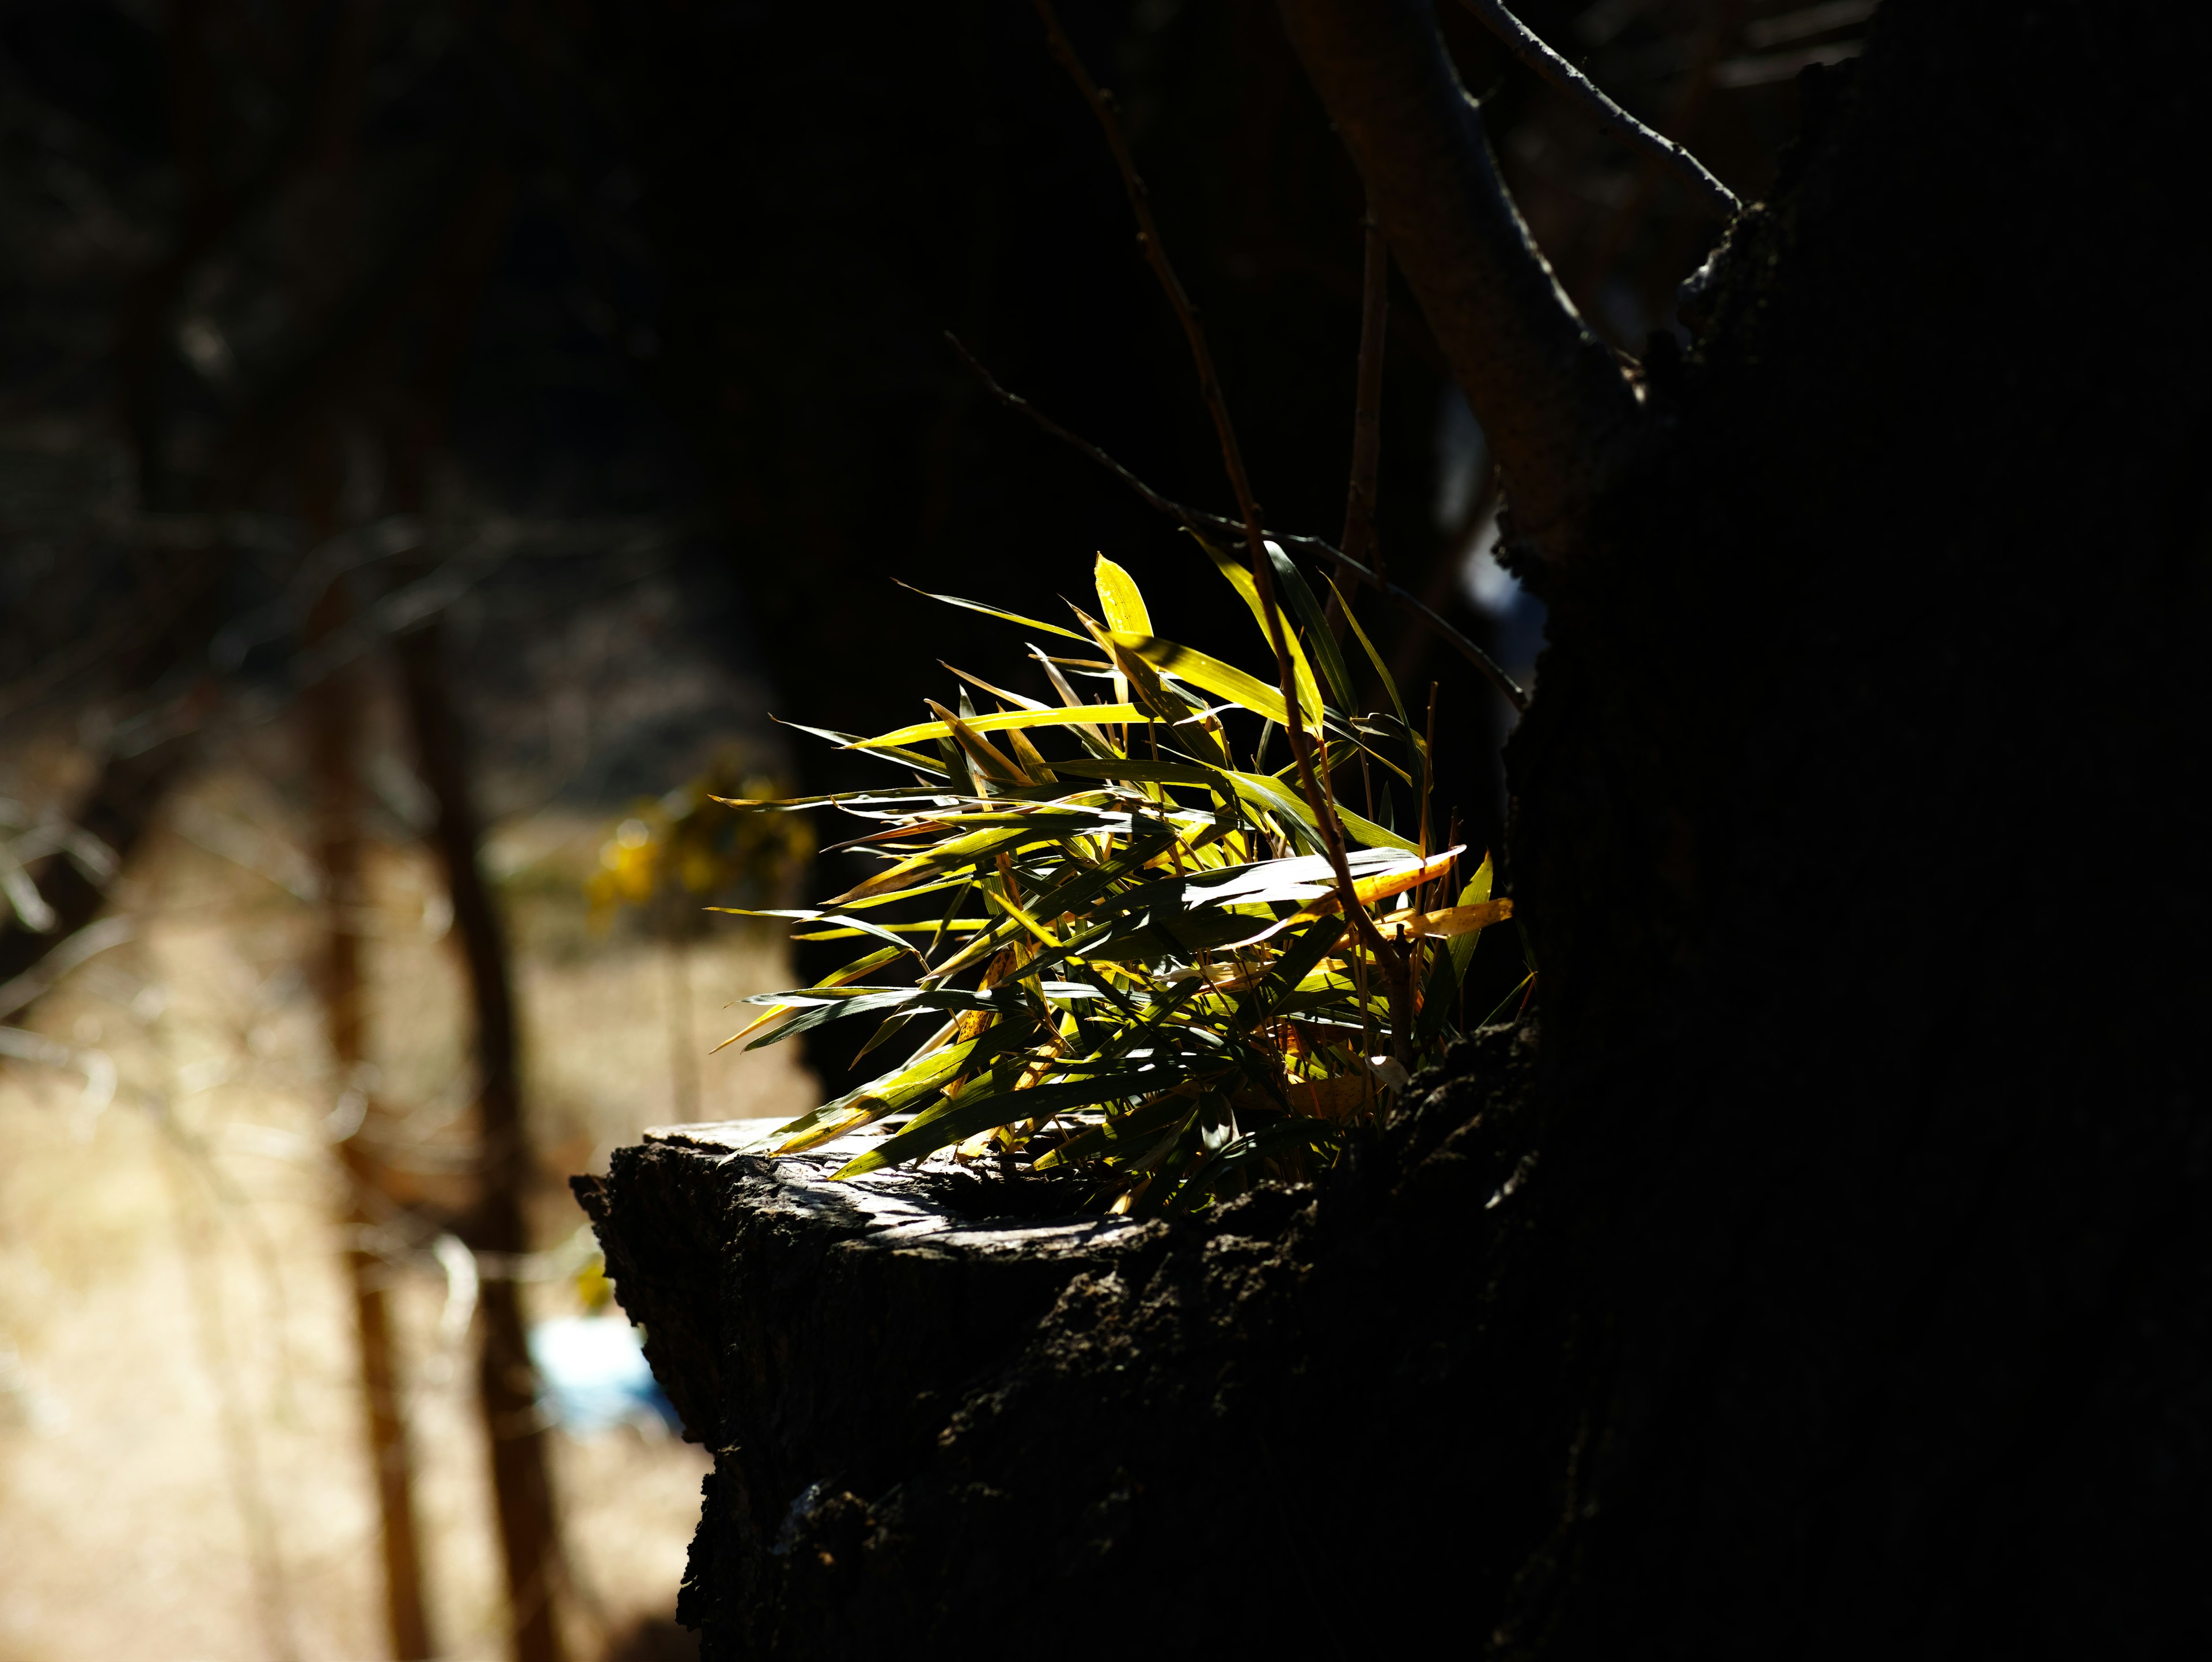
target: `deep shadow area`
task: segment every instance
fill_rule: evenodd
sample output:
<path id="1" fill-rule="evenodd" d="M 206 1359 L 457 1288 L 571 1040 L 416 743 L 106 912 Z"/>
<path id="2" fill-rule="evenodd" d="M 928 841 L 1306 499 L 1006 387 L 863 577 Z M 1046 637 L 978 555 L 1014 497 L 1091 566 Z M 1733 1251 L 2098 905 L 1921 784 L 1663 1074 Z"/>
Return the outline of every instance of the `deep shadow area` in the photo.
<path id="1" fill-rule="evenodd" d="M 792 1428 L 757 1401 L 744 1421 L 777 1476 L 719 1477 L 686 1604 L 714 1654 L 851 1655 L 919 1634 L 936 1653 L 1019 1654 L 1021 1635 L 1103 1655 L 1113 1641 L 1065 1613 L 1106 1607 L 1177 1654 L 1262 1644 L 1300 1653 L 1415 1644 L 1447 1618 L 1498 1657 L 2191 1654 L 2212 1630 L 2192 1540 L 2204 1533 L 2212 1390 L 2212 1139 L 2197 1029 L 2205 919 L 2208 521 L 2194 454 L 2212 423 L 2174 216 L 2205 148 L 2177 87 L 2145 94 L 2142 58 L 2201 52 L 2204 25 L 2154 7 L 1885 11 L 1858 65 L 1808 82 L 1806 132 L 1705 283 L 1692 350 L 1655 341 L 1644 366 L 1668 428 L 1601 503 L 1601 535 L 1575 563 L 1523 566 L 1553 610 L 1542 695 L 1509 752 L 1516 809 L 1510 873 L 1545 976 L 1541 1044 L 1498 1035 L 1450 1059 L 1448 1081 L 1311 1196 L 1256 1197 L 1184 1233 L 1131 1233 L 1016 1332 L 976 1342 L 944 1404 L 888 1443 Z M 656 1183 L 644 1163 L 617 1168 L 610 1230 L 643 1302 L 666 1296 L 621 1207 Z M 744 1303 L 749 1263 L 698 1241 L 700 1291 Z M 2060 971 L 2094 964 L 2093 994 Z"/>

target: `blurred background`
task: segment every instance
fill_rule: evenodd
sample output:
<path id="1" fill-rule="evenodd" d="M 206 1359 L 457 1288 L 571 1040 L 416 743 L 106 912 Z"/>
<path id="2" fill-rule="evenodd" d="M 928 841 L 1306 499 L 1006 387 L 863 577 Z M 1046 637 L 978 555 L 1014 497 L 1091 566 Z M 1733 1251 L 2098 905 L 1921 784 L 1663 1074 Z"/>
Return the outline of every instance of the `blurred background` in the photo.
<path id="1" fill-rule="evenodd" d="M 563 1184 L 656 1122 L 796 1114 L 844 1073 L 837 1050 L 708 1051 L 743 1020 L 729 1004 L 833 963 L 704 905 L 790 905 L 840 884 L 811 849 L 848 832 L 798 816 L 739 823 L 707 796 L 847 785 L 858 764 L 770 720 L 879 732 L 951 688 L 940 660 L 1047 697 L 1003 626 L 915 599 L 893 579 L 1050 618 L 1102 550 L 1134 571 L 1170 633 L 1242 657 L 1249 625 L 1174 525 L 989 393 L 943 338 L 955 333 L 1001 381 L 1181 502 L 1233 512 L 1178 329 L 1137 253 L 1119 176 L 1025 0 L 832 8 L 740 0 L 497 7 L 447 0 L 0 0 L 0 1659 L 684 1656 L 671 1616 L 706 1458 L 672 1431 Z M 1343 522 L 1361 291 L 1360 191 L 1265 0 L 1063 0 L 1064 23 L 1120 108 L 1173 257 L 1202 310 L 1268 523 L 1334 540 Z M 1856 52 L 1866 0 L 1528 0 L 1522 15 L 1618 99 L 1755 198 L 1796 124 L 1798 70 Z M 1674 181 L 1620 149 L 1447 3 L 1441 19 L 1535 236 L 1596 328 L 1640 355 L 1719 228 Z M 1528 679 L 1542 618 L 1492 557 L 1498 502 L 1486 444 L 1403 289 L 1393 293 L 1382 405 L 1380 542 L 1391 573 Z M 1360 609 L 1401 682 L 1437 697 L 1443 792 L 1478 849 L 1498 839 L 1507 705 L 1425 630 L 1372 600 Z"/>

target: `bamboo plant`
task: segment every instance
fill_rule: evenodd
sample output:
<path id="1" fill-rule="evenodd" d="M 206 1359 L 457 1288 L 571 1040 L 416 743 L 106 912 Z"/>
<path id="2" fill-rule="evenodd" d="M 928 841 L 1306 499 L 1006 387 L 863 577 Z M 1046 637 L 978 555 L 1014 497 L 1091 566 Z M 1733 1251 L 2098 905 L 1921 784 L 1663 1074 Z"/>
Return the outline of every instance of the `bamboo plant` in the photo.
<path id="1" fill-rule="evenodd" d="M 818 907 L 744 912 L 798 922 L 797 941 L 850 940 L 870 949 L 813 986 L 753 997 L 765 1012 L 726 1043 L 760 1048 L 845 1019 L 877 1023 L 860 1055 L 885 1059 L 877 1077 L 779 1128 L 763 1147 L 775 1155 L 799 1154 L 879 1123 L 885 1133 L 843 1160 L 841 1178 L 942 1154 L 1007 1171 L 1087 1176 L 1091 1203 L 1118 1212 L 1201 1208 L 1267 1172 L 1308 1172 L 1335 1157 L 1348 1123 L 1368 1114 L 1458 1031 L 1457 995 L 1482 928 L 1510 915 L 1510 901 L 1492 898 L 1490 860 L 1462 875 L 1459 848 L 1436 846 L 1430 749 L 1358 618 L 1337 600 L 1389 708 L 1360 713 L 1350 667 L 1310 586 L 1277 546 L 1268 544 L 1272 594 L 1234 557 L 1200 542 L 1267 635 L 1267 603 L 1280 596 L 1288 669 L 1279 686 L 1157 634 L 1137 584 L 1103 555 L 1095 569 L 1098 615 L 1072 606 L 1073 628 L 949 596 L 929 597 L 1016 624 L 1060 703 L 1048 705 L 962 672 L 955 705 L 927 701 L 931 719 L 872 737 L 804 729 L 911 772 L 916 783 L 786 801 L 724 800 L 747 813 L 833 807 L 879 827 L 842 846 L 879 856 L 883 868 Z M 1293 687 L 1326 806 L 1302 793 L 1295 760 L 1270 772 L 1268 751 L 1290 719 L 1285 690 Z M 1316 807 L 1334 814 L 1346 857 L 1334 865 Z M 1393 824 L 1391 780 L 1414 804 L 1410 824 Z M 1346 917 L 1346 885 L 1364 923 Z"/>

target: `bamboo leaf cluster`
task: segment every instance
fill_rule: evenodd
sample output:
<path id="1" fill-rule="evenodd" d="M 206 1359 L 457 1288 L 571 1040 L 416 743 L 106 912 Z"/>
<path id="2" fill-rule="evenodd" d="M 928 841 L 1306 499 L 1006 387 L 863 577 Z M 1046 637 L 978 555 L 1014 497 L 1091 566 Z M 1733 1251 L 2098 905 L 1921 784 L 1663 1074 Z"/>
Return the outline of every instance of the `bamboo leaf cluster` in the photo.
<path id="1" fill-rule="evenodd" d="M 1023 630 L 1057 705 L 1002 689 L 961 669 L 956 704 L 926 701 L 931 718 L 873 736 L 805 730 L 911 771 L 915 783 L 783 801 L 721 799 L 749 814 L 832 807 L 878 827 L 842 846 L 881 858 L 877 872 L 814 908 L 730 910 L 797 922 L 797 941 L 850 940 L 866 950 L 813 986 L 753 997 L 763 1013 L 726 1042 L 757 1049 L 848 1019 L 875 1023 L 861 1054 L 885 1059 L 875 1078 L 777 1129 L 764 1148 L 797 1154 L 878 1124 L 885 1134 L 843 1162 L 841 1178 L 950 1151 L 957 1160 L 1089 1177 L 1091 1203 L 1121 1212 L 1202 1207 L 1267 1172 L 1305 1173 L 1334 1158 L 1346 1130 L 1458 1031 L 1457 998 L 1483 928 L 1511 915 L 1510 901 L 1492 896 L 1491 861 L 1462 875 L 1460 848 L 1437 846 L 1429 735 L 1416 731 L 1380 657 L 1340 594 L 1337 600 L 1389 709 L 1359 712 L 1351 667 L 1302 573 L 1269 545 L 1291 666 L 1278 685 L 1159 634 L 1130 574 L 1101 556 L 1095 569 L 1097 616 L 1074 606 L 1072 629 L 945 594 L 930 598 L 1000 618 Z M 1294 763 L 1267 766 L 1292 686 L 1346 840 L 1351 899 L 1370 917 L 1407 997 L 1390 998 L 1364 931 L 1350 929 L 1314 807 L 1302 797 Z M 1251 570 L 1204 543 L 1209 559 L 1267 629 Z M 1408 825 L 1395 823 L 1393 782 L 1414 806 Z"/>

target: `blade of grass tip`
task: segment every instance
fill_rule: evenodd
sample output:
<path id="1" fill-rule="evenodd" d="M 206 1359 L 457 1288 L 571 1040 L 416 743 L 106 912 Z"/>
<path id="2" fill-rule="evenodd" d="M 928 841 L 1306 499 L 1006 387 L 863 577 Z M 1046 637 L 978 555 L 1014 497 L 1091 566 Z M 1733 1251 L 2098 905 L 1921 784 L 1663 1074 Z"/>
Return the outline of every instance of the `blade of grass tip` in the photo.
<path id="1" fill-rule="evenodd" d="M 1084 706 L 1068 710 L 1036 705 L 1030 708 L 987 714 L 960 713 L 957 719 L 971 730 L 984 734 L 1036 728 L 1075 726 L 1097 718 L 1148 722 L 1156 719 L 1130 705 L 1114 707 Z M 944 721 L 915 723 L 878 736 L 858 739 L 844 748 L 879 752 L 887 746 L 952 736 L 951 730 Z"/>
<path id="2" fill-rule="evenodd" d="M 851 962 L 808 988 L 793 990 L 805 991 L 823 990 L 852 983 L 872 971 L 895 959 L 906 948 L 902 943 L 896 952 L 889 947 L 881 948 Z M 719 1052 L 790 1011 L 793 1006 L 775 1006 L 743 1031 L 718 1044 L 711 1054 Z"/>
<path id="3" fill-rule="evenodd" d="M 1279 544 L 1270 539 L 1264 543 L 1279 589 L 1287 595 L 1342 711 L 1348 715 L 1356 710 L 1356 695 L 1347 667 L 1334 631 L 1328 626 L 1324 610 L 1298 569 Z"/>
<path id="4" fill-rule="evenodd" d="M 940 665 L 957 677 L 978 689 L 1018 708 L 1030 710 L 1043 710 L 1049 708 L 1042 703 L 998 687 L 943 660 L 939 660 Z"/>
<path id="5" fill-rule="evenodd" d="M 1257 585 L 1249 569 L 1195 532 L 1188 532 L 1218 571 L 1244 601 L 1264 641 L 1268 639 L 1266 614 L 1259 595 Z M 1318 728 L 1323 721 L 1323 702 L 1310 662 L 1297 635 L 1286 632 L 1285 643 L 1290 651 L 1299 699 L 1309 724 Z"/>
<path id="6" fill-rule="evenodd" d="M 1477 1026 L 1488 1026 L 1493 1023 L 1501 1011 L 1535 980 L 1535 974 L 1532 971 L 1513 988 Z"/>
<path id="7" fill-rule="evenodd" d="M 1409 735 L 1412 731 L 1410 721 L 1397 686 L 1370 638 L 1358 620 L 1352 608 L 1331 579 L 1327 579 L 1346 618 L 1379 679 L 1401 724 Z"/>
<path id="8" fill-rule="evenodd" d="M 1494 877 L 1492 856 L 1486 852 L 1476 872 L 1462 889 L 1455 904 L 1461 907 L 1480 904 L 1490 901 Z M 1477 930 L 1453 938 L 1449 943 L 1449 950 L 1455 960 L 1457 974 L 1463 980 L 1481 932 Z"/>
<path id="9" fill-rule="evenodd" d="M 957 916 L 959 904 L 974 884 L 970 879 L 954 892 L 943 916 L 939 921 L 928 947 L 921 955 L 925 966 L 928 965 Z"/>
<path id="10" fill-rule="evenodd" d="M 951 777 L 944 764 L 921 752 L 896 747 L 862 748 L 866 735 L 845 734 L 787 721 L 771 715 L 769 719 L 776 723 L 832 742 L 842 748 L 859 749 L 862 754 L 878 757 L 929 773 Z"/>
<path id="11" fill-rule="evenodd" d="M 949 606 L 968 610 L 1072 639 L 1084 642 L 1085 636 L 1057 625 L 958 597 L 927 591 L 897 579 L 898 585 L 923 596 Z"/>

